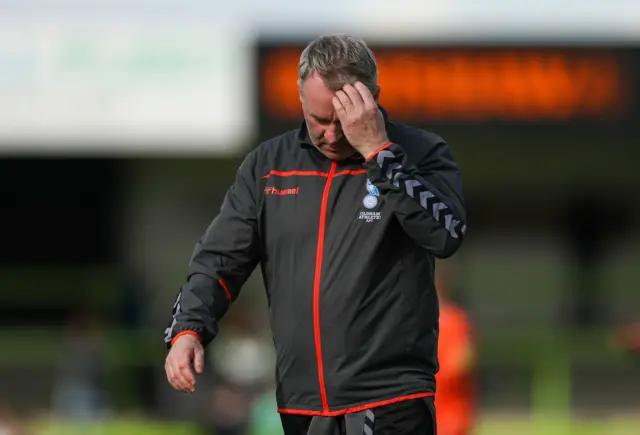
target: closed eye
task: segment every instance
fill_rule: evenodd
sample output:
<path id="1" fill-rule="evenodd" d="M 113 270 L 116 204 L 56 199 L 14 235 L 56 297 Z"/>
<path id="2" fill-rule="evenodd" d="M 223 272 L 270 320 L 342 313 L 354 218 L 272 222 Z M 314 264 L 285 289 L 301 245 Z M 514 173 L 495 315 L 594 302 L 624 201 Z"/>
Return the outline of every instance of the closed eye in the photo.
<path id="1" fill-rule="evenodd" d="M 318 123 L 326 125 L 332 123 L 333 121 L 332 119 L 324 118 L 313 115 L 312 116 Z"/>

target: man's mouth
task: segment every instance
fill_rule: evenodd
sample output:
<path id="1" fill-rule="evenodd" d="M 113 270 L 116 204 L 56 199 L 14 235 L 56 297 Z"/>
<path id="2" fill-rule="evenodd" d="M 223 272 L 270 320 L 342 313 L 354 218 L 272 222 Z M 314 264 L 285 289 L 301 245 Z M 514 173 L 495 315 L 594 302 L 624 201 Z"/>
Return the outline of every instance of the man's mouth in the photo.
<path id="1" fill-rule="evenodd" d="M 338 149 L 343 148 L 345 144 L 342 142 L 335 142 L 333 143 L 328 143 L 325 145 L 329 148 L 334 149 Z"/>

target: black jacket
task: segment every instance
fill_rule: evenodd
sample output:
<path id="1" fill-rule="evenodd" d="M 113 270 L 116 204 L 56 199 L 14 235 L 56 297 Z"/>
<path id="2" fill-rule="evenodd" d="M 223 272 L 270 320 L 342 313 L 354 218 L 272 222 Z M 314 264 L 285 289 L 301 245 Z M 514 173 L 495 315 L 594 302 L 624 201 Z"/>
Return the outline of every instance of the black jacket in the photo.
<path id="1" fill-rule="evenodd" d="M 260 263 L 268 298 L 272 332 L 277 356 L 276 381 L 279 412 L 312 415 L 336 415 L 396 401 L 433 394 L 437 369 L 438 301 L 434 286 L 434 257 L 449 257 L 460 247 L 466 226 L 460 173 L 447 144 L 434 133 L 386 121 L 390 143 L 367 161 L 355 157 L 343 162 L 330 161 L 308 142 L 305 126 L 262 143 L 245 158 L 217 216 L 197 244 L 189 266 L 188 279 L 177 297 L 171 325 L 166 329 L 165 340 L 168 346 L 181 334 L 196 333 L 206 345 L 217 333 L 216 323 L 227 310 L 256 266 Z"/>

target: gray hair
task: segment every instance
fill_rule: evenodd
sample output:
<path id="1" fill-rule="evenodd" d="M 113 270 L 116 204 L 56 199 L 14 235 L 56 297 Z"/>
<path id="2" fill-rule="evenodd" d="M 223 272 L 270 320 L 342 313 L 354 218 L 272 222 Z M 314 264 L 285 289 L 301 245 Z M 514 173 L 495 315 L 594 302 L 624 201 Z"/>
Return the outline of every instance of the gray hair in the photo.
<path id="1" fill-rule="evenodd" d="M 299 84 L 301 87 L 305 80 L 315 73 L 321 77 L 329 88 L 334 91 L 340 89 L 345 85 L 360 81 L 374 94 L 377 89 L 378 70 L 375 56 L 365 42 L 361 39 L 346 35 L 330 35 L 320 37 L 308 44 L 301 55 L 298 67 Z"/>

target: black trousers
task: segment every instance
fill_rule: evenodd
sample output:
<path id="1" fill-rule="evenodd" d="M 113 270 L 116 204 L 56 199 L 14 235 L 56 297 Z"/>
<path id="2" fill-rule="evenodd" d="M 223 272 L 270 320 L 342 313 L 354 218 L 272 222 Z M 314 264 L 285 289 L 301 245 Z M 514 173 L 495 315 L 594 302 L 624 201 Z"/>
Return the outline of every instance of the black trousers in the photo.
<path id="1" fill-rule="evenodd" d="M 379 407 L 356 413 L 332 417 L 305 416 L 286 414 L 280 415 L 285 435 L 406 435 L 437 435 L 436 414 L 433 396 L 422 399 L 409 400 Z"/>

